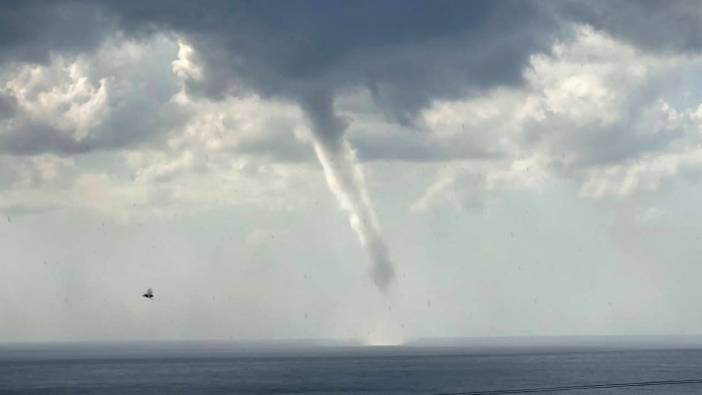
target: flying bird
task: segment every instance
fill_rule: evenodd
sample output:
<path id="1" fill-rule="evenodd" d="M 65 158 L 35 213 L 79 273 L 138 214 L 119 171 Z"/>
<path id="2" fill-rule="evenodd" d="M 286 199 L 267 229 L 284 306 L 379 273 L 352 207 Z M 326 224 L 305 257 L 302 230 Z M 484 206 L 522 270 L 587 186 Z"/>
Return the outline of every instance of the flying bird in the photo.
<path id="1" fill-rule="evenodd" d="M 149 299 L 152 299 L 154 296 L 152 289 L 153 288 L 148 288 L 147 290 L 142 296 Z"/>

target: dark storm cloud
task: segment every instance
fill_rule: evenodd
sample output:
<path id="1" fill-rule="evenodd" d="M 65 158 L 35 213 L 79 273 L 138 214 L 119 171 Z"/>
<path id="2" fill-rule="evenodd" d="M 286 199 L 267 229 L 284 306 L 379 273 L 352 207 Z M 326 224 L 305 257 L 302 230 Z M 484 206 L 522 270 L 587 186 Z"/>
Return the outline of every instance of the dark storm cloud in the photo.
<path id="1" fill-rule="evenodd" d="M 506 155 L 491 141 L 471 141 L 469 133 L 465 133 L 464 139 L 450 139 L 446 141 L 439 139 L 431 140 L 425 131 L 408 131 L 403 129 L 391 135 L 375 133 L 370 132 L 361 136 L 350 134 L 348 137 L 359 154 L 359 158 L 364 161 L 383 160 L 395 160 L 411 162 L 426 162 L 456 160 L 468 157 L 475 159 L 499 159 Z"/>
<path id="2" fill-rule="evenodd" d="M 541 133 L 547 135 L 545 139 L 551 146 L 551 156 L 557 157 L 566 153 L 574 154 L 575 158 L 571 165 L 579 169 L 597 166 L 605 166 L 639 158 L 646 155 L 654 155 L 669 148 L 674 144 L 684 142 L 689 132 L 681 126 L 663 130 L 643 120 L 637 119 L 643 117 L 639 114 L 633 117 L 624 119 L 610 125 L 603 126 L 597 121 L 575 126 L 571 120 L 553 117 L 543 123 L 527 125 L 527 132 L 525 136 L 533 137 L 534 141 L 524 141 L 522 147 L 526 147 L 545 136 L 535 137 Z"/>
<path id="3" fill-rule="evenodd" d="M 16 99 L 12 96 L 0 94 L 0 119 L 8 117 L 15 113 L 16 109 Z"/>
<path id="4" fill-rule="evenodd" d="M 376 99 L 401 120 L 433 98 L 465 95 L 478 89 L 521 82 L 522 70 L 530 54 L 547 50 L 562 27 L 558 19 L 587 23 L 628 39 L 643 47 L 663 47 L 686 50 L 699 49 L 702 40 L 697 3 L 685 1 L 671 2 L 650 1 L 618 2 L 595 1 L 554 4 L 531 1 L 401 1 L 294 1 L 282 2 L 260 1 L 213 1 L 204 6 L 188 1 L 110 2 L 44 1 L 4 1 L 0 6 L 0 50 L 3 60 L 44 61 L 50 52 L 77 52 L 93 48 L 106 36 L 119 29 L 130 35 L 143 37 L 154 32 L 170 31 L 185 35 L 198 50 L 206 62 L 207 80 L 199 86 L 203 93 L 213 96 L 225 94 L 235 85 L 243 85 L 260 93 L 297 98 L 313 89 L 334 91 L 348 84 L 360 84 L 368 87 Z"/>
<path id="5" fill-rule="evenodd" d="M 175 31 L 185 35 L 197 49 L 205 62 L 207 80 L 197 86 L 205 95 L 216 96 L 224 94 L 234 86 L 245 87 L 264 95 L 278 95 L 300 100 L 314 92 L 329 95 L 348 85 L 366 85 L 380 103 L 398 120 L 408 121 L 414 112 L 433 98 L 465 95 L 472 91 L 499 85 L 519 83 L 521 71 L 532 53 L 546 49 L 551 42 L 555 21 L 535 3 L 506 1 L 502 2 L 410 1 L 404 2 L 346 1 L 293 1 L 289 2 L 231 2 L 211 4 L 207 10 L 198 9 L 189 2 L 163 7 L 153 2 L 137 5 L 120 2 L 113 6 L 113 12 L 121 16 L 122 26 L 128 31 L 142 32 L 149 29 Z"/>
<path id="6" fill-rule="evenodd" d="M 367 1 L 211 2 L 205 7 L 187 1 L 115 2 L 93 3 L 71 2 L 28 2 L 3 2 L 0 46 L 6 60 L 44 60 L 49 52 L 78 51 L 92 48 L 118 24 L 120 29 L 132 35 L 142 36 L 159 31 L 172 31 L 187 36 L 205 59 L 210 72 L 208 81 L 201 87 L 206 94 L 215 96 L 231 89 L 231 83 L 241 83 L 260 93 L 296 97 L 312 88 L 334 90 L 347 84 L 366 84 L 379 100 L 400 115 L 416 109 L 432 97 L 463 94 L 472 89 L 519 82 L 521 70 L 530 54 L 548 47 L 555 21 L 535 3 L 510 1 L 496 2 L 423 1 L 383 2 Z"/>
<path id="7" fill-rule="evenodd" d="M 51 52 L 77 53 L 92 49 L 99 44 L 114 27 L 115 19 L 105 14 L 102 6 L 98 2 L 68 1 L 33 1 L 9 0 L 0 2 L 0 63 L 19 62 L 46 63 Z"/>
<path id="8" fill-rule="evenodd" d="M 0 134 L 0 153 L 8 153 L 20 155 L 26 155 L 39 154 L 45 152 L 50 151 L 62 154 L 75 154 L 89 151 L 97 147 L 93 139 L 76 142 L 73 138 L 50 126 L 42 123 L 24 122 L 19 122 L 12 126 L 12 131 L 20 131 L 17 133 L 12 133 Z"/>
<path id="9" fill-rule="evenodd" d="M 531 54 L 547 51 L 555 40 L 569 33 L 570 22 L 588 23 L 644 48 L 683 51 L 697 50 L 700 46 L 699 8 L 695 2 L 658 2 L 652 1 L 616 2 L 460 1 L 210 1 L 205 6 L 189 1 L 106 1 L 102 2 L 58 1 L 49 2 L 28 0 L 0 2 L 0 63 L 23 61 L 45 63 L 51 53 L 77 54 L 93 51 L 101 42 L 117 33 L 144 39 L 158 32 L 172 32 L 185 38 L 196 50 L 203 67 L 203 78 L 184 81 L 190 93 L 216 98 L 244 91 L 287 99 L 299 104 L 315 123 L 326 114 L 316 102 L 321 96 L 332 109 L 336 95 L 345 89 L 360 86 L 367 87 L 381 111 L 392 120 L 407 125 L 413 122 L 418 110 L 428 105 L 432 100 L 470 96 L 497 86 L 520 84 Z M 6 152 L 15 147 L 26 153 L 53 151 L 69 153 L 101 148 L 112 149 L 134 144 L 142 135 L 146 140 L 166 129 L 156 124 L 134 125 L 138 120 L 128 114 L 124 120 L 114 117 L 119 133 L 100 137 L 93 142 L 44 144 L 29 136 L 13 136 L 3 144 Z M 408 147 L 415 152 L 395 152 L 392 157 L 424 159 L 426 149 Z M 372 149 L 360 151 L 362 157 L 379 157 Z M 144 103 L 126 104 L 138 113 Z M 0 114 L 10 108 L 0 103 Z M 335 128 L 327 128 L 324 133 L 337 133 Z M 60 139 L 53 136 L 44 142 Z M 40 137 L 45 133 L 29 133 Z"/>
<path id="10" fill-rule="evenodd" d="M 598 0 L 596 1 L 572 1 L 560 3 L 559 10 L 563 17 L 582 23 L 586 23 L 597 29 L 603 30 L 616 37 L 630 42 L 640 48 L 657 51 L 680 52 L 699 52 L 702 48 L 702 6 L 699 1 L 693 0 L 660 1 L 656 0 L 632 0 L 614 1 Z"/>
<path id="11" fill-rule="evenodd" d="M 196 49 L 204 70 L 202 79 L 185 81 L 190 93 L 216 98 L 245 91 L 292 100 L 303 107 L 312 120 L 320 120 L 324 112 L 316 113 L 315 98 L 324 97 L 330 107 L 337 93 L 345 88 L 360 85 L 368 88 L 376 102 L 391 119 L 407 124 L 412 122 L 417 111 L 435 98 L 459 97 L 500 85 L 518 84 L 529 55 L 549 48 L 557 22 L 538 3 L 515 1 L 444 1 L 436 2 L 414 1 L 369 1 L 211 2 L 205 7 L 189 1 L 52 2 L 24 1 L 3 3 L 1 7 L 0 53 L 2 62 L 15 61 L 46 62 L 51 53 L 72 53 L 91 52 L 102 40 L 119 32 L 129 37 L 144 38 L 159 32 L 173 32 L 183 37 Z M 65 152 L 96 148 L 116 148 L 125 146 L 123 137 L 113 137 L 94 144 L 82 143 L 72 147 L 30 146 L 30 138 L 14 136 L 12 144 L 26 153 L 56 150 Z"/>

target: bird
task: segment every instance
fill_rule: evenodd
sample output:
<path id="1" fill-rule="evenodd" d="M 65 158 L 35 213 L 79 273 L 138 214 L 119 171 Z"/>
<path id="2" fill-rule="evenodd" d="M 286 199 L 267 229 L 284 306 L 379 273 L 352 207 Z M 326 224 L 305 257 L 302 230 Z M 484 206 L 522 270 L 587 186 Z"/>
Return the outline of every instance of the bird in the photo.
<path id="1" fill-rule="evenodd" d="M 152 299 L 154 296 L 152 289 L 153 288 L 148 288 L 147 290 L 142 296 L 149 299 Z"/>

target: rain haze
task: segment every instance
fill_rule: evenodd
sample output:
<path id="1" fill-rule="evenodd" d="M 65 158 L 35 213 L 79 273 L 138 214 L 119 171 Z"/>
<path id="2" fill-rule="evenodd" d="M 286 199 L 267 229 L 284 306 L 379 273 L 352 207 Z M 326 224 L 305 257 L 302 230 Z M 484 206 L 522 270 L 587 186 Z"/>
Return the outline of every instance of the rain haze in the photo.
<path id="1" fill-rule="evenodd" d="M 700 301 L 702 200 L 702 7 L 699 2 L 599 1 L 353 1 L 211 1 L 201 5 L 191 1 L 28 1 L 0 1 L 0 342 L 56 341 L 329 339 L 390 346 L 421 338 L 509 336 L 665 335 L 702 334 Z M 153 299 L 141 297 L 151 287 Z"/>

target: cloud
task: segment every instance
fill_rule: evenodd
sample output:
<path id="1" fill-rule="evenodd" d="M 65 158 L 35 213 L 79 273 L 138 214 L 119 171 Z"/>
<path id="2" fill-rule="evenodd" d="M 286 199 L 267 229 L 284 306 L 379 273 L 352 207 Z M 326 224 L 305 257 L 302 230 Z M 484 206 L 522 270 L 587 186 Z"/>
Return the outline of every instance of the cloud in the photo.
<path id="1" fill-rule="evenodd" d="M 393 2 L 358 2 L 352 5 L 339 2 L 312 2 L 275 5 L 239 2 L 214 2 L 206 9 L 199 9 L 186 2 L 169 2 L 167 8 L 155 1 L 145 4 L 129 2 L 106 3 L 105 10 L 119 19 L 122 31 L 135 33 L 150 29 L 174 31 L 194 48 L 201 63 L 200 72 L 188 81 L 189 92 L 196 92 L 211 97 L 221 97 L 245 88 L 264 96 L 274 95 L 296 100 L 312 91 L 338 92 L 358 85 L 368 87 L 376 100 L 395 120 L 408 121 L 417 110 L 436 97 L 454 97 L 497 85 L 520 83 L 521 70 L 531 54 L 550 45 L 555 21 L 536 3 L 514 2 L 448 2 L 439 7 L 418 1 L 406 3 L 399 7 Z M 503 30 L 497 26 L 511 26 Z"/>
<path id="2" fill-rule="evenodd" d="M 435 181 L 411 207 L 411 211 L 421 213 L 436 207 L 447 206 L 456 210 L 471 209 L 481 209 L 490 202 L 493 195 L 506 190 L 514 191 L 523 190 L 539 191 L 552 174 L 543 158 L 536 156 L 528 158 L 516 160 L 510 163 L 498 162 L 493 163 L 462 161 L 455 162 L 441 168 L 437 173 Z"/>
<path id="3" fill-rule="evenodd" d="M 35 157 L 31 159 L 13 160 L 15 166 L 6 181 L 10 187 L 0 188 L 0 212 L 17 212 L 23 214 L 32 214 L 50 209 L 81 210 L 96 213 L 117 222 L 136 222 L 155 217 L 180 217 L 224 207 L 244 206 L 266 210 L 284 211 L 304 206 L 308 201 L 307 197 L 320 192 L 319 187 L 306 181 L 311 177 L 322 177 L 319 173 L 308 165 L 274 165 L 242 159 L 234 160 L 211 168 L 204 174 L 181 168 L 173 171 L 169 176 L 168 182 L 148 180 L 145 175 L 133 180 L 128 177 L 120 177 L 118 173 L 130 172 L 130 168 L 92 171 L 77 168 L 73 162 L 51 156 L 39 160 Z M 145 171 L 137 174 L 150 174 L 152 167 L 173 166 L 171 162 L 159 163 L 160 153 L 151 158 L 145 153 L 140 153 L 142 163 L 148 163 Z M 130 158 L 132 165 L 139 170 L 136 159 Z M 0 181 L 4 178 L 0 171 Z"/>
<path id="4" fill-rule="evenodd" d="M 317 193 L 322 185 L 308 180 L 322 180 L 322 174 L 311 163 L 313 149 L 305 143 L 307 132 L 300 111 L 296 107 L 251 96 L 214 102 L 204 99 L 193 99 L 179 92 L 169 102 L 188 115 L 182 123 L 165 134 L 160 142 L 122 147 L 103 146 L 100 153 L 95 151 L 78 156 L 54 148 L 42 154 L 0 155 L 0 211 L 20 212 L 24 214 L 52 209 L 90 210 L 118 221 L 137 221 L 151 216 L 164 217 L 188 215 L 194 212 L 242 205 L 264 209 L 285 210 L 304 205 L 311 195 Z"/>
<path id="5" fill-rule="evenodd" d="M 643 192 L 657 190 L 681 173 L 698 174 L 702 171 L 702 149 L 698 147 L 684 151 L 667 153 L 645 157 L 639 160 L 584 170 L 584 181 L 580 190 L 581 195 L 589 197 L 600 198 L 609 196 L 626 197 Z"/>
<path id="6" fill-rule="evenodd" d="M 699 67 L 700 58 L 654 56 L 639 52 L 635 48 L 585 26 L 580 28 L 574 42 L 555 44 L 552 55 L 536 55 L 527 73 L 532 93 L 538 99 L 545 118 L 532 124 L 526 137 L 535 141 L 543 139 L 558 149 L 573 154 L 576 162 L 584 165 L 605 162 L 614 162 L 636 156 L 649 150 L 656 151 L 674 140 L 685 137 L 683 132 L 668 115 L 670 108 L 660 105 L 664 96 L 679 93 L 680 83 L 674 75 L 692 65 Z"/>
<path id="7" fill-rule="evenodd" d="M 668 2 L 626 0 L 615 3 L 604 1 L 593 0 L 591 1 L 569 1 L 561 3 L 558 11 L 564 17 L 581 23 L 590 25 L 599 30 L 605 31 L 616 38 L 630 43 L 639 48 L 651 51 L 666 53 L 677 53 L 681 52 L 696 53 L 702 48 L 702 28 L 699 23 L 699 19 L 702 14 L 699 4 L 693 0 L 679 0 Z"/>
<path id="8" fill-rule="evenodd" d="M 481 159 L 477 156 L 471 158 L 467 149 L 463 161 L 447 156 L 461 164 L 439 171 L 436 182 L 413 206 L 417 211 L 430 206 L 432 200 L 446 200 L 455 206 L 481 206 L 483 198 L 498 189 L 521 189 L 530 185 L 537 187 L 540 183 L 525 183 L 523 178 L 504 177 L 506 169 L 514 169 L 527 158 L 537 159 L 540 166 L 531 166 L 533 171 L 541 171 L 543 177 L 552 177 L 577 182 L 582 196 L 595 198 L 631 196 L 643 192 L 657 190 L 680 173 L 692 174 L 699 165 L 700 139 L 697 104 L 700 97 L 681 102 L 679 92 L 685 88 L 683 75 L 700 71 L 702 57 L 686 55 L 674 56 L 646 53 L 588 26 L 579 26 L 573 39 L 556 42 L 550 52 L 533 55 L 525 73 L 526 84 L 522 87 L 497 89 L 481 97 L 454 101 L 438 101 L 422 113 L 432 133 L 443 138 L 446 145 L 461 147 L 467 137 L 481 136 L 479 146 L 498 155 Z M 453 126 L 459 123 L 462 133 L 451 133 Z M 488 181 L 502 179 L 501 184 Z"/>
<path id="9" fill-rule="evenodd" d="M 115 41 L 105 44 L 97 53 L 70 59 L 56 57 L 46 66 L 22 64 L 4 70 L 5 87 L 13 104 L 11 117 L 0 122 L 0 210 L 25 214 L 50 209 L 74 209 L 91 210 L 121 221 L 138 220 L 148 216 L 186 215 L 194 211 L 239 205 L 283 210 L 302 205 L 307 194 L 316 189 L 315 184 L 305 181 L 309 177 L 321 179 L 319 172 L 309 166 L 314 151 L 306 142 L 308 132 L 302 114 L 296 106 L 251 95 L 217 101 L 187 96 L 179 76 L 189 53 L 173 39 L 161 36 L 149 41 Z"/>
<path id="10" fill-rule="evenodd" d="M 337 1 L 314 1 L 284 4 L 215 1 L 203 8 L 186 1 L 152 2 L 94 2 L 89 5 L 73 1 L 54 2 L 49 6 L 41 2 L 28 1 L 3 4 L 5 20 L 0 49 L 13 62 L 48 63 L 53 54 L 88 54 L 117 34 L 142 40 L 152 34 L 175 33 L 191 46 L 200 63 L 196 73 L 180 71 L 179 77 L 187 79 L 188 91 L 219 98 L 246 88 L 263 96 L 276 95 L 296 99 L 313 89 L 339 92 L 359 86 L 367 87 L 375 101 L 388 116 L 405 123 L 410 122 L 416 113 L 436 99 L 451 99 L 473 95 L 496 86 L 512 86 L 523 82 L 523 70 L 533 54 L 547 51 L 554 40 L 566 38 L 571 32 L 571 23 L 586 23 L 642 48 L 663 48 L 671 50 L 696 50 L 699 43 L 698 11 L 693 2 L 680 1 L 664 6 L 651 2 L 625 2 L 615 7 L 604 2 L 567 2 L 552 4 L 537 1 L 471 2 L 443 2 L 440 6 L 419 1 L 398 3 L 361 1 L 352 5 Z M 659 22 L 655 34 L 648 26 L 649 16 Z M 84 23 L 76 24 L 72 18 L 80 19 Z"/>
<path id="11" fill-rule="evenodd" d="M 65 158 L 52 155 L 38 155 L 27 158 L 18 159 L 0 154 L 0 195 L 7 193 L 12 193 L 16 190 L 38 190 L 44 188 L 56 188 L 60 189 L 65 187 L 71 183 L 79 173 L 78 169 L 75 162 L 72 158 Z"/>
<path id="12" fill-rule="evenodd" d="M 5 153 L 23 155 L 47 153 L 73 154 L 99 150 L 111 150 L 152 143 L 161 138 L 184 120 L 187 114 L 171 100 L 179 90 L 178 81 L 170 71 L 170 65 L 160 59 L 176 56 L 175 43 L 163 37 L 155 37 L 147 41 L 137 42 L 118 39 L 104 43 L 95 53 L 73 57 L 53 55 L 46 65 L 21 63 L 6 68 L 0 77 L 0 89 L 13 103 L 11 114 L 0 123 L 0 150 Z"/>
<path id="13" fill-rule="evenodd" d="M 386 160 L 451 163 L 414 207 L 431 207 L 429 195 L 471 205 L 504 188 L 529 189 L 530 182 L 508 175 L 525 160 L 538 160 L 542 178 L 554 177 L 577 182 L 584 197 L 630 196 L 660 188 L 680 174 L 695 175 L 699 126 L 694 115 L 699 99 L 692 95 L 681 102 L 679 92 L 699 68 L 696 13 L 689 2 L 676 2 L 669 7 L 637 2 L 624 2 L 620 10 L 606 3 L 588 2 L 550 4 L 541 2 L 447 2 L 438 7 L 415 1 L 399 7 L 393 2 L 313 2 L 272 5 L 241 2 L 214 2 L 206 9 L 184 2 L 97 2 L 86 5 L 74 1 L 55 2 L 48 6 L 30 1 L 3 4 L 4 27 L 0 49 L 3 60 L 0 75 L 0 151 L 7 155 L 55 155 L 68 157 L 106 151 L 125 152 L 139 167 L 130 169 L 141 182 L 167 184 L 187 175 L 204 174 L 233 166 L 228 154 L 255 167 L 308 161 L 312 154 L 305 116 L 320 116 L 310 97 L 323 97 L 331 115 L 347 124 L 343 134 L 361 161 Z M 650 15 L 664 27 L 657 36 L 642 27 L 643 15 Z M 79 15 L 86 23 L 76 25 L 68 15 Z M 0 174 L 0 182 L 16 176 Z M 324 128 L 319 137 L 337 128 Z"/>
<path id="14" fill-rule="evenodd" d="M 63 1 L 47 3 L 40 1 L 23 1 L 21 2 L 1 2 L 0 7 L 0 63 L 24 63 L 45 64 L 49 62 L 51 55 L 59 53 L 74 55 L 93 50 L 117 28 L 115 18 L 106 14 L 104 8 L 98 3 L 89 4 L 77 1 Z"/>

